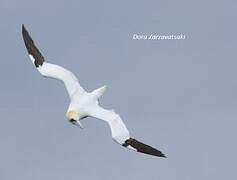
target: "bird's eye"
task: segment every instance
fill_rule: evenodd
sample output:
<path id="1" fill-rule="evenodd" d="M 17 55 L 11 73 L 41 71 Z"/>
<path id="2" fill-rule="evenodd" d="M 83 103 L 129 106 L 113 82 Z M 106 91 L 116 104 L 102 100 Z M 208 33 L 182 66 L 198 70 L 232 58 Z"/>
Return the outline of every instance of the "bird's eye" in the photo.
<path id="1" fill-rule="evenodd" d="M 76 122 L 76 120 L 72 119 L 68 120 L 73 123 L 74 122 Z"/>

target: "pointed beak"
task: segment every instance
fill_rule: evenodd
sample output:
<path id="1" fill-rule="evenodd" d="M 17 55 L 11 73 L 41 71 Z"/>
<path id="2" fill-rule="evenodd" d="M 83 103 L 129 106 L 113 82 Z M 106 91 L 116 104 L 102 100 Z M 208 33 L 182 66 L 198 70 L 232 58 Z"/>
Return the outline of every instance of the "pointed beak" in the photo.
<path id="1" fill-rule="evenodd" d="M 75 122 L 75 125 L 81 128 L 81 129 L 85 129 L 84 128 L 79 120 Z"/>
<path id="2" fill-rule="evenodd" d="M 82 130 L 83 128 L 83 127 L 80 121 L 79 120 L 75 120 L 71 119 L 70 122 L 75 125 L 81 128 Z"/>

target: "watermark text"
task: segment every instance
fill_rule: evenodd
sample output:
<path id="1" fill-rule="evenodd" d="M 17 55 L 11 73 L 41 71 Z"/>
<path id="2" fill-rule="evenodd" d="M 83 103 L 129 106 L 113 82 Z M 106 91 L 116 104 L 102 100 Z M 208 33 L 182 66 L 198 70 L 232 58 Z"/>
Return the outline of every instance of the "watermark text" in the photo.
<path id="1" fill-rule="evenodd" d="M 150 33 L 152 34 L 133 34 L 132 39 L 135 40 L 184 40 L 186 39 L 186 35 L 182 34 L 156 34 Z"/>

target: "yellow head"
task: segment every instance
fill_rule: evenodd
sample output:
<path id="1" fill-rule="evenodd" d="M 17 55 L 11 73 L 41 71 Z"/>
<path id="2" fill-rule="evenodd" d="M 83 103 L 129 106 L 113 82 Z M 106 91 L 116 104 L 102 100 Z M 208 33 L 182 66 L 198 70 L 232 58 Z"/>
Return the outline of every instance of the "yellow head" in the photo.
<path id="1" fill-rule="evenodd" d="M 69 111 L 66 113 L 66 116 L 69 121 L 70 122 L 75 125 L 81 128 L 83 128 L 83 127 L 79 120 L 80 120 L 79 114 L 75 111 L 71 111 L 73 110 Z"/>
<path id="2" fill-rule="evenodd" d="M 70 121 L 75 120 L 75 121 L 79 120 L 79 116 L 77 112 L 75 111 L 68 111 L 66 114 L 67 119 Z"/>

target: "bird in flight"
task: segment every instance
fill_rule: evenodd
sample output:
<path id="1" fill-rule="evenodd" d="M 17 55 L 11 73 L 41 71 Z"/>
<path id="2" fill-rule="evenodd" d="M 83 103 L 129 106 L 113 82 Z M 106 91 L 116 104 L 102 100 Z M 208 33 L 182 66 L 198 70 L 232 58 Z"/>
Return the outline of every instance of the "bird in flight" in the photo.
<path id="1" fill-rule="evenodd" d="M 80 121 L 81 120 L 87 117 L 94 117 L 102 120 L 108 123 L 111 130 L 112 139 L 124 147 L 143 153 L 155 156 L 162 157 L 166 157 L 162 152 L 150 146 L 140 142 L 130 136 L 129 132 L 122 120 L 120 116 L 112 110 L 105 109 L 99 105 L 99 99 L 104 93 L 106 89 L 106 85 L 91 92 L 85 91 L 81 86 L 77 78 L 73 73 L 66 69 L 60 66 L 53 64 L 47 62 L 37 47 L 23 24 L 22 27 L 22 34 L 24 42 L 30 58 L 32 62 L 40 73 L 47 78 L 52 78 L 63 82 L 69 95 L 70 99 L 70 103 L 67 111 L 66 116 L 69 122 L 83 129 L 83 127 Z"/>

